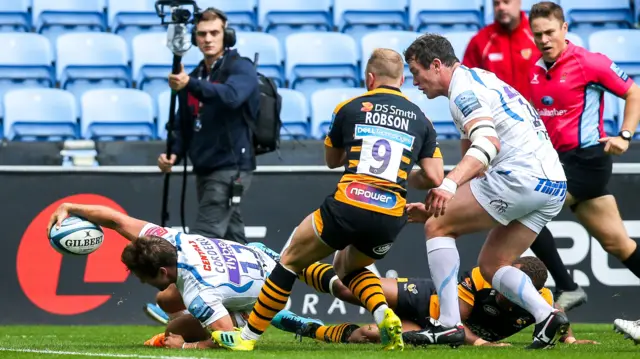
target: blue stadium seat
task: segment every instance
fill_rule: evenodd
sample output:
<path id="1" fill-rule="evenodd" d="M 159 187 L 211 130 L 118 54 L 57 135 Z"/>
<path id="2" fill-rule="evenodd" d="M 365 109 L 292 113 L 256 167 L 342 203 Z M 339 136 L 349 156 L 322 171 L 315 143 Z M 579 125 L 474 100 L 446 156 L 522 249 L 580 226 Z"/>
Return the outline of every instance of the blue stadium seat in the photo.
<path id="1" fill-rule="evenodd" d="M 22 141 L 45 140 L 57 141 L 77 138 L 78 133 L 77 122 L 77 107 L 75 99 L 71 93 L 58 89 L 20 89 L 7 92 L 3 98 L 4 106 L 4 137 L 10 140 Z"/>
<path id="2" fill-rule="evenodd" d="M 32 15 L 33 24 L 37 32 L 41 33 L 49 38 L 55 47 L 55 40 L 60 34 L 71 32 L 106 31 L 107 28 L 104 13 L 104 0 L 33 0 Z"/>
<path id="3" fill-rule="evenodd" d="M 198 7 L 202 10 L 209 7 L 213 7 L 221 10 L 225 12 L 228 18 L 228 25 L 239 31 L 255 31 L 257 28 L 256 13 L 255 9 L 257 5 L 257 0 L 197 0 Z"/>
<path id="4" fill-rule="evenodd" d="M 450 0 L 444 1 L 422 0 L 409 0 L 409 22 L 417 32 L 437 32 L 442 33 L 452 31 L 461 31 L 478 30 L 484 25 L 483 16 L 479 5 L 475 1 L 463 0 Z"/>
<path id="5" fill-rule="evenodd" d="M 626 105 L 626 104 L 625 100 L 621 98 L 617 98 L 618 110 L 618 128 L 616 134 L 620 129 L 622 125 L 624 118 L 624 113 Z M 634 139 L 640 139 L 640 125 L 639 125 L 634 133 Z"/>
<path id="6" fill-rule="evenodd" d="M 167 138 L 167 134 L 166 125 L 169 119 L 170 110 L 171 90 L 165 90 L 158 95 L 156 104 L 157 122 L 157 138 L 164 140 Z M 176 112 L 178 108 L 178 102 L 176 97 Z"/>
<path id="7" fill-rule="evenodd" d="M 334 25 L 342 32 L 349 34 L 359 41 L 361 37 L 372 31 L 387 30 L 408 30 L 409 26 L 406 13 L 407 0 L 370 0 L 364 1 L 342 0 L 334 0 Z"/>
<path id="8" fill-rule="evenodd" d="M 615 95 L 605 92 L 603 117 L 604 127 L 605 132 L 609 135 L 615 136 L 619 132 L 618 117 L 619 119 L 618 105 L 618 101 Z"/>
<path id="9" fill-rule="evenodd" d="M 336 106 L 340 103 L 347 100 L 361 95 L 367 92 L 367 90 L 363 88 L 326 88 L 314 92 L 311 96 L 311 120 L 310 124 L 311 128 L 311 137 L 317 139 L 324 139 L 331 123 L 332 119 L 332 114 Z"/>
<path id="10" fill-rule="evenodd" d="M 0 76 L 0 117 L 2 117 L 2 96 L 6 91 L 21 88 L 33 88 L 52 87 L 55 83 L 55 77 L 52 64 L 53 60 L 53 54 L 50 43 L 47 38 L 41 35 L 32 33 L 0 33 Z"/>
<path id="11" fill-rule="evenodd" d="M 153 32 L 140 34 L 134 37 L 132 41 L 132 78 L 136 83 L 136 87 L 150 94 L 153 98 L 157 98 L 157 96 L 168 88 L 168 76 L 171 72 L 172 68 L 173 55 L 170 50 L 166 47 L 166 34 Z M 185 67 L 185 71 L 189 72 L 195 68 L 203 58 L 202 54 L 197 47 L 193 46 L 182 58 L 182 63 Z"/>
<path id="12" fill-rule="evenodd" d="M 304 139 L 308 138 L 310 134 L 308 116 L 309 118 L 309 109 L 308 102 L 304 95 L 301 92 L 294 90 L 282 88 L 278 90 L 278 91 L 282 98 L 282 106 L 280 116 L 282 121 L 281 136 L 284 139 Z"/>
<path id="13" fill-rule="evenodd" d="M 571 32 L 567 32 L 565 39 L 569 40 L 571 42 L 575 45 L 588 49 L 587 45 L 580 35 Z"/>
<path id="14" fill-rule="evenodd" d="M 293 33 L 307 31 L 331 31 L 332 23 L 330 8 L 332 0 L 290 0 L 286 1 L 278 0 L 258 0 L 258 23 L 262 30 L 277 37 L 282 44 L 287 36 Z"/>
<path id="15" fill-rule="evenodd" d="M 413 103 L 417 105 L 422 111 L 426 116 L 426 111 L 429 105 L 429 101 L 427 97 L 419 90 L 415 88 L 408 88 L 406 89 L 402 89 L 403 94 Z"/>
<path id="16" fill-rule="evenodd" d="M 361 40 L 362 68 L 363 79 L 365 78 L 366 64 L 371 54 L 375 48 L 388 48 L 397 51 L 404 58 L 404 52 L 420 34 L 415 32 L 407 31 L 380 31 L 364 35 Z M 413 77 L 409 70 L 408 66 L 405 62 L 405 69 L 404 73 L 405 77 L 405 86 L 412 86 Z"/>
<path id="17" fill-rule="evenodd" d="M 29 32 L 31 27 L 31 17 L 28 10 L 31 4 L 31 0 L 6 0 L 4 1 L 0 1 L 0 32 Z"/>
<path id="18" fill-rule="evenodd" d="M 145 92 L 133 89 L 99 89 L 85 92 L 81 100 L 82 115 L 81 120 L 81 137 L 85 139 L 106 140 L 146 140 L 155 138 L 156 130 L 154 124 L 154 107 L 152 97 Z"/>
<path id="19" fill-rule="evenodd" d="M 629 0 L 561 0 L 561 4 L 565 12 L 566 21 L 568 22 L 570 30 L 578 34 L 585 40 L 589 39 L 590 34 L 596 31 L 608 29 L 627 28 L 631 28 L 634 23 L 634 17 L 631 10 Z"/>
<path id="20" fill-rule="evenodd" d="M 266 76 L 273 79 L 279 87 L 284 86 L 283 54 L 282 47 L 277 38 L 269 34 L 257 32 L 237 32 L 237 42 L 235 48 L 241 56 L 247 57 L 253 60 L 256 52 L 259 54 L 258 63 L 258 70 Z"/>
<path id="21" fill-rule="evenodd" d="M 431 120 L 438 135 L 438 138 L 443 139 L 456 139 L 460 137 L 459 132 L 453 121 L 449 106 L 449 100 L 443 96 L 427 101 L 427 106 L 424 111 L 426 116 Z"/>
<path id="22" fill-rule="evenodd" d="M 301 33 L 289 35 L 286 40 L 286 78 L 289 82 L 289 87 L 303 92 L 307 98 L 314 91 L 320 88 L 337 87 L 354 87 L 358 86 L 360 79 L 358 68 L 359 51 L 353 38 L 342 33 L 326 32 L 313 32 L 309 33 Z"/>
<path id="23" fill-rule="evenodd" d="M 469 43 L 471 39 L 477 32 L 475 31 L 460 31 L 458 32 L 449 32 L 444 35 L 451 43 L 457 58 L 462 61 L 464 54 Z"/>
<path id="24" fill-rule="evenodd" d="M 592 33 L 589 39 L 589 49 L 594 52 L 599 52 L 605 54 L 630 76 L 636 79 L 640 78 L 640 30 L 622 29 L 618 30 L 604 30 Z"/>
<path id="25" fill-rule="evenodd" d="M 494 22 L 493 0 L 479 0 L 484 2 L 484 14 L 485 24 L 490 24 Z M 532 6 L 541 0 L 521 0 L 521 9 L 528 15 L 530 10 Z M 547 0 L 556 3 L 560 2 L 557 0 Z"/>
<path id="26" fill-rule="evenodd" d="M 123 37 L 129 43 L 135 35 L 144 32 L 155 31 L 166 32 L 166 27 L 160 24 L 160 20 L 155 11 L 155 0 L 107 0 L 108 18 L 108 23 L 111 31 Z"/>
<path id="27" fill-rule="evenodd" d="M 57 40 L 57 58 L 56 69 L 57 77 L 61 87 L 73 93 L 79 101 L 84 91 L 97 88 L 131 87 L 131 78 L 128 63 L 128 51 L 124 39 L 114 34 L 89 32 L 90 33 L 72 33 L 60 35 Z"/>

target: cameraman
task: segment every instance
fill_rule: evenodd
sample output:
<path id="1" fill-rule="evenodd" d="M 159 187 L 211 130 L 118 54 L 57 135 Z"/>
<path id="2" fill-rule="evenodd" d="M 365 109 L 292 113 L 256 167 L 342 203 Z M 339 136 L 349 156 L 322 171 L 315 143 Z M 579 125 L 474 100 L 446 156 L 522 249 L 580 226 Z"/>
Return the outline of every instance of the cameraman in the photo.
<path id="1" fill-rule="evenodd" d="M 246 121 L 256 121 L 260 101 L 257 74 L 252 62 L 241 57 L 236 50 L 228 49 L 235 45 L 235 32 L 227 26 L 227 17 L 222 11 L 208 7 L 195 20 L 193 39 L 194 43 L 204 55 L 204 59 L 190 75 L 183 71 L 177 75 L 169 74 L 169 86 L 174 90 L 187 92 L 190 118 L 180 120 L 177 115 L 173 131 L 175 141 L 170 158 L 164 153 L 158 157 L 158 165 L 162 172 L 170 172 L 173 165 L 180 163 L 184 148 L 192 163 L 197 185 L 197 194 L 199 205 L 197 219 L 191 231 L 206 237 L 225 239 L 238 242 L 245 242 L 244 225 L 237 199 L 248 189 L 256 165 L 250 130 Z"/>

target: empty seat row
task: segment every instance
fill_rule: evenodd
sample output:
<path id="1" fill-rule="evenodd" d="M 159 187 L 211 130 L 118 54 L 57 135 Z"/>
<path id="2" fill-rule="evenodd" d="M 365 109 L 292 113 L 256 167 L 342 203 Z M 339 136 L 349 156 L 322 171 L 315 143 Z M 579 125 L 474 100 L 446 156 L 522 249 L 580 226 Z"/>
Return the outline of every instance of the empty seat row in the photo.
<path id="1" fill-rule="evenodd" d="M 430 0 L 372 0 L 364 1 L 342 0 L 198 0 L 197 4 L 202 8 L 213 6 L 228 12 L 230 25 L 242 31 L 254 31 L 258 29 L 281 36 L 302 30 L 327 31 L 335 28 L 339 31 L 353 34 L 357 39 L 374 28 L 382 30 L 415 30 L 421 32 L 457 31 L 476 30 L 493 21 L 493 0 L 450 0 L 442 2 Z M 155 15 L 154 0 L 13 0 L 0 2 L 0 31 L 4 28 L 16 31 L 33 29 L 53 39 L 60 34 L 70 31 L 106 31 L 107 29 L 131 37 L 141 31 L 161 28 L 159 18 Z M 563 6 L 567 20 L 572 30 L 585 35 L 593 31 L 592 27 L 601 28 L 631 28 L 638 18 L 638 6 L 631 6 L 630 0 L 555 0 Z M 522 9 L 528 11 L 537 0 L 522 0 Z"/>

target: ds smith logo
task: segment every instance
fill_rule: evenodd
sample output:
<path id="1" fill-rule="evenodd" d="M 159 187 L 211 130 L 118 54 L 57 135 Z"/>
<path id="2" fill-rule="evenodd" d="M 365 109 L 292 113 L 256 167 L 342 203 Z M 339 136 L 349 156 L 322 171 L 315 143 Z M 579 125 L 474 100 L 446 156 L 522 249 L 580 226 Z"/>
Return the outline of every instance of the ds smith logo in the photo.
<path id="1" fill-rule="evenodd" d="M 362 105 L 361 111 L 364 112 L 369 112 L 373 110 L 374 106 L 371 102 L 363 102 Z"/>

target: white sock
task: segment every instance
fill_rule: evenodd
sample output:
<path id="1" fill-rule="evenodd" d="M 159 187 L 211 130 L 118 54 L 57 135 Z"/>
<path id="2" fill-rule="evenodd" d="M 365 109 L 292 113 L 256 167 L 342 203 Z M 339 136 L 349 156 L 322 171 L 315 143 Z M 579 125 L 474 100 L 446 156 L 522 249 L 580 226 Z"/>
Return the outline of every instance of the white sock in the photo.
<path id="1" fill-rule="evenodd" d="M 431 276 L 436 288 L 440 304 L 440 315 L 438 320 L 444 327 L 452 327 L 461 322 L 458 298 L 458 273 L 460 262 L 459 254 L 456 246 L 455 239 L 447 237 L 438 237 L 427 240 L 426 245 L 429 265 Z"/>
<path id="2" fill-rule="evenodd" d="M 242 339 L 247 340 L 257 340 L 262 336 L 259 334 L 257 334 L 253 332 L 249 329 L 248 325 L 245 325 L 241 333 L 241 335 Z"/>
<path id="3" fill-rule="evenodd" d="M 384 304 L 381 304 L 375 311 L 374 309 L 373 315 L 375 320 L 378 325 L 380 325 L 384 319 L 384 313 L 387 308 L 388 310 L 388 306 Z"/>
<path id="4" fill-rule="evenodd" d="M 523 272 L 519 269 L 512 266 L 503 266 L 495 274 L 492 280 L 492 286 L 512 302 L 525 309 L 535 317 L 537 323 L 544 321 L 554 310 L 552 306 L 548 303 L 543 298 L 533 285 L 530 278 Z"/>

